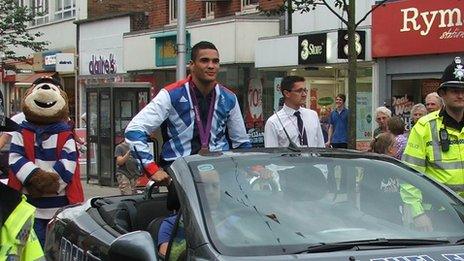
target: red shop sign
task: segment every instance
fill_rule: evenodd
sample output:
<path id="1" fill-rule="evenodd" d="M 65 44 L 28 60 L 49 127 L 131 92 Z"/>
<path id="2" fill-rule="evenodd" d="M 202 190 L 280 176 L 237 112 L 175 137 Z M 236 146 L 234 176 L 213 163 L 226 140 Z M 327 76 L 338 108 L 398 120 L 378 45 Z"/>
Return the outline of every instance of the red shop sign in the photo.
<path id="1" fill-rule="evenodd" d="M 414 0 L 387 3 L 385 6 L 378 7 L 373 13 L 372 22 L 372 49 L 373 57 L 385 57 L 428 54 L 451 53 L 460 52 L 464 51 L 464 1 L 460 0 L 438 0 L 434 1 Z"/>

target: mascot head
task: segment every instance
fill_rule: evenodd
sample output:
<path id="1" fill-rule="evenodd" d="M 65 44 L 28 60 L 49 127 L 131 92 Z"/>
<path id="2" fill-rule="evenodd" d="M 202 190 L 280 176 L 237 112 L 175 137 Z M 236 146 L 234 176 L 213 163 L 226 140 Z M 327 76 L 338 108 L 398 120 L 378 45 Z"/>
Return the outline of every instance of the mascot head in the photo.
<path id="1" fill-rule="evenodd" d="M 27 120 L 32 123 L 40 125 L 44 125 L 61 121 L 65 121 L 69 118 L 68 99 L 66 94 L 62 89 L 61 83 L 52 77 L 41 77 L 35 81 L 32 85 L 26 92 L 22 102 L 22 109 Z"/>

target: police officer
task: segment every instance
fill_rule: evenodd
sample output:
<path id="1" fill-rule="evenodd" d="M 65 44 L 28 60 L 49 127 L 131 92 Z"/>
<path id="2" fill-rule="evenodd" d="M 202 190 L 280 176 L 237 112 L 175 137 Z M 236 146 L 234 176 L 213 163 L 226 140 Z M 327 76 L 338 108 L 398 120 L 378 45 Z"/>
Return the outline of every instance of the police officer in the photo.
<path id="1" fill-rule="evenodd" d="M 437 92 L 443 100 L 445 107 L 438 111 L 432 112 L 418 120 L 409 134 L 408 142 L 402 158 L 407 164 L 419 171 L 449 187 L 461 196 L 464 196 L 464 85 L 464 65 L 463 61 L 460 57 L 456 57 L 452 63 L 445 69 Z M 415 224 L 417 228 L 428 231 L 432 229 L 432 224 L 430 218 L 426 215 L 427 205 L 422 202 L 422 195 L 418 190 L 411 187 L 402 192 L 403 200 L 411 206 Z"/>
<path id="2" fill-rule="evenodd" d="M 43 259 L 43 252 L 40 244 L 35 234 L 33 227 L 35 208 L 26 201 L 26 197 L 19 192 L 11 188 L 0 182 L 0 260 L 34 260 Z M 4 102 L 2 93 L 0 91 L 0 131 L 13 131 L 17 129 L 18 125 L 8 118 L 4 117 Z"/>

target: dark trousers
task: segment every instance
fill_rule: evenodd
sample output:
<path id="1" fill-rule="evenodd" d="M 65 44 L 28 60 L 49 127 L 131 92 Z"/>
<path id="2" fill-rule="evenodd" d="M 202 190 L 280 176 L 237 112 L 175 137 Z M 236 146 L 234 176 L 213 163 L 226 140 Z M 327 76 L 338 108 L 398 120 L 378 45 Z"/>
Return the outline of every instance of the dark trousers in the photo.
<path id="1" fill-rule="evenodd" d="M 50 220 L 48 219 L 43 219 L 35 218 L 34 223 L 34 230 L 40 243 L 42 247 L 43 249 L 45 244 L 46 231 L 47 225 Z"/>
<path id="2" fill-rule="evenodd" d="M 331 146 L 334 148 L 346 148 L 344 149 L 348 148 L 348 144 L 346 143 L 331 143 Z"/>

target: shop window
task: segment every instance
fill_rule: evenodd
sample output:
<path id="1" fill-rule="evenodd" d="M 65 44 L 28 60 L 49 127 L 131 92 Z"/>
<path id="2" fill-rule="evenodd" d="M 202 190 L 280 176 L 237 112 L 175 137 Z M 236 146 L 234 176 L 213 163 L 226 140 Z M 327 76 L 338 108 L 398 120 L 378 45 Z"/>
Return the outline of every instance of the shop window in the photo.
<path id="1" fill-rule="evenodd" d="M 34 20 L 32 21 L 32 25 L 39 25 L 44 24 L 49 22 L 49 1 L 47 0 L 30 0 L 30 6 L 34 14 Z"/>
<path id="2" fill-rule="evenodd" d="M 206 2 L 205 5 L 205 18 L 208 19 L 213 19 L 214 17 L 214 13 L 215 3 L 213 2 Z"/>
<path id="3" fill-rule="evenodd" d="M 391 104 L 392 114 L 401 117 L 405 121 L 407 130 L 411 127 L 411 110 L 414 105 L 418 103 L 424 103 L 425 96 L 430 93 L 435 91 L 438 87 L 440 82 L 438 79 L 428 78 L 430 79 L 416 79 L 394 80 L 392 82 L 392 91 Z"/>
<path id="4" fill-rule="evenodd" d="M 242 12 L 258 12 L 257 7 L 259 3 L 259 0 L 241 0 L 241 8 Z"/>
<path id="5" fill-rule="evenodd" d="M 76 5 L 75 0 L 55 0 L 55 20 L 60 20 L 75 17 L 76 13 Z"/>
<path id="6" fill-rule="evenodd" d="M 177 0 L 169 0 L 169 21 L 170 23 L 174 23 L 177 22 L 177 12 L 178 4 Z"/>

